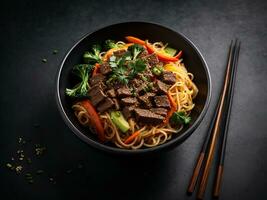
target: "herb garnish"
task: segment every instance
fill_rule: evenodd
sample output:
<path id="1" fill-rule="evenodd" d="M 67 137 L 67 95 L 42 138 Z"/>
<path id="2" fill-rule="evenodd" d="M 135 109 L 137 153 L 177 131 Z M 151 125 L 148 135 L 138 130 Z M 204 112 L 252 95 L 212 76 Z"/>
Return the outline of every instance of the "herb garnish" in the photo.
<path id="1" fill-rule="evenodd" d="M 101 60 L 99 56 L 99 55 L 101 51 L 101 46 L 97 44 L 96 44 L 92 46 L 92 52 L 86 51 L 83 55 L 83 57 L 84 63 L 91 64 L 99 63 Z"/>
<path id="2" fill-rule="evenodd" d="M 185 112 L 176 112 L 172 115 L 171 120 L 171 122 L 175 124 L 185 124 L 185 125 L 190 123 L 191 119 L 191 117 L 185 115 Z"/>

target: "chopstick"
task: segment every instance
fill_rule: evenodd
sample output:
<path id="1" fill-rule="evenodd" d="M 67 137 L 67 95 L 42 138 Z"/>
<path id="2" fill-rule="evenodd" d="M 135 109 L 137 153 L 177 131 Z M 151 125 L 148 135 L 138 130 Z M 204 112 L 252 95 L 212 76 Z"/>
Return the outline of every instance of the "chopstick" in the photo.
<path id="1" fill-rule="evenodd" d="M 198 158 L 197 162 L 192 175 L 187 191 L 190 195 L 194 190 L 205 158 L 205 164 L 203 172 L 200 183 L 200 186 L 197 195 L 197 199 L 203 199 L 205 192 L 211 167 L 212 162 L 214 155 L 215 150 L 215 146 L 219 137 L 221 125 L 224 125 L 225 134 L 223 134 L 223 142 L 221 148 L 220 160 L 218 168 L 218 173 L 214 189 L 214 197 L 219 195 L 220 186 L 222 175 L 225 152 L 228 127 L 230 116 L 230 109 L 232 102 L 232 93 L 234 85 L 236 69 L 239 51 L 240 47 L 240 42 L 237 48 L 237 39 L 234 44 L 232 40 L 229 49 L 228 58 L 225 77 L 223 86 L 219 101 L 212 121 L 200 152 Z"/>
<path id="2" fill-rule="evenodd" d="M 210 145 L 205 165 L 201 180 L 199 189 L 197 194 L 197 198 L 199 199 L 203 199 L 205 192 L 211 167 L 212 161 L 214 156 L 215 148 L 216 143 L 219 136 L 219 127 L 222 120 L 223 108 L 226 95 L 228 87 L 230 80 L 232 69 L 231 71 L 233 60 L 233 53 L 236 45 L 236 41 L 233 48 L 232 43 L 231 44 L 229 51 L 228 61 L 227 65 L 227 69 L 225 77 L 223 89 L 219 105 L 218 115 L 217 115 L 210 143 Z"/>
<path id="3" fill-rule="evenodd" d="M 232 105 L 233 99 L 233 92 L 235 84 L 236 74 L 238 60 L 241 42 L 238 42 L 238 44 L 236 48 L 235 49 L 233 62 L 232 75 L 230 80 L 228 92 L 227 97 L 227 99 L 225 103 L 225 107 L 226 117 L 225 121 L 223 125 L 223 138 L 221 146 L 221 149 L 219 157 L 219 164 L 217 169 L 217 173 L 215 181 L 213 196 L 216 198 L 220 197 L 219 196 L 221 184 L 222 179 L 223 171 L 225 156 L 226 147 L 228 131 L 230 119 Z"/>
<path id="4" fill-rule="evenodd" d="M 221 94 L 221 96 L 218 103 L 215 114 L 214 113 L 213 119 L 209 128 L 209 130 L 205 139 L 196 164 L 187 190 L 188 194 L 190 194 L 194 191 L 197 180 L 200 175 L 200 171 L 202 167 L 204 159 L 206 156 L 208 150 L 214 148 L 217 137 L 214 133 L 218 132 L 218 125 L 220 121 L 219 114 L 221 115 L 224 100 L 227 88 L 230 71 L 230 69 L 232 61 L 233 45 L 233 41 L 232 40 L 229 48 L 228 59 L 225 78 L 224 83 Z M 203 173 L 203 177 L 201 183 L 201 188 L 199 197 L 203 196 L 205 190 L 208 172 L 210 167 L 206 162 L 205 171 L 206 171 L 205 175 L 205 177 Z M 205 161 L 211 162 L 213 156 L 213 152 L 209 151 L 208 159 Z M 210 145 L 210 148 L 209 147 L 208 145 Z M 214 128 L 217 127 L 216 129 Z"/>

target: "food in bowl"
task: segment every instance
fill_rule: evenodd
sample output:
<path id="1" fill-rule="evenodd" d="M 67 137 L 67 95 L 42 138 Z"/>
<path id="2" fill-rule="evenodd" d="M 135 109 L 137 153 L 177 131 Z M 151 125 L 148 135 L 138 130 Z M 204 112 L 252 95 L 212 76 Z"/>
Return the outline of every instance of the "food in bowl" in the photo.
<path id="1" fill-rule="evenodd" d="M 151 42 L 149 39 L 143 40 L 133 36 L 126 36 L 124 41 L 120 41 L 106 40 L 102 46 L 98 44 L 93 45 L 89 51 L 83 53 L 83 64 L 78 64 L 73 67 L 73 74 L 78 78 L 76 84 L 71 88 L 66 88 L 66 95 L 73 100 L 72 109 L 80 124 L 90 129 L 92 133 L 96 134 L 100 142 L 109 143 L 123 149 L 134 149 L 154 147 L 164 143 L 180 132 L 184 127 L 191 123 L 190 113 L 195 105 L 193 101 L 196 97 L 198 93 L 198 89 L 193 80 L 193 74 L 187 71 L 182 59 L 182 50 L 179 51 L 162 42 Z"/>

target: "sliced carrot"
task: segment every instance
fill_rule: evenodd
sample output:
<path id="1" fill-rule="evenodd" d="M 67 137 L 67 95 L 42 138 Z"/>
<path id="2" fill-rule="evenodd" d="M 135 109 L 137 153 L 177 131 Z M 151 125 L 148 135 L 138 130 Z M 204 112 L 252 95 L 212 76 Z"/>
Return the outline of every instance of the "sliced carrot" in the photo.
<path id="1" fill-rule="evenodd" d="M 98 137 L 101 142 L 104 142 L 105 140 L 104 129 L 99 116 L 94 107 L 88 99 L 85 100 L 81 101 L 80 102 L 80 103 L 86 110 L 92 121 L 92 124 L 96 130 Z"/>
<path id="2" fill-rule="evenodd" d="M 111 58 L 111 54 L 112 55 L 114 51 L 123 50 L 127 50 L 129 46 L 133 45 L 133 43 L 128 43 L 123 46 L 124 47 L 119 48 L 115 48 L 109 49 L 106 53 L 103 58 L 104 61 L 107 61 L 110 56 Z"/>
<path id="3" fill-rule="evenodd" d="M 125 37 L 128 42 L 134 43 L 142 45 L 145 45 L 145 41 L 140 39 L 136 37 L 131 36 L 127 36 Z"/>
<path id="4" fill-rule="evenodd" d="M 98 63 L 96 63 L 93 70 L 92 75 L 93 76 L 94 76 L 98 73 L 100 66 L 100 64 Z"/>
<path id="5" fill-rule="evenodd" d="M 170 119 L 173 114 L 177 109 L 177 105 L 175 101 L 169 92 L 168 94 L 167 92 L 167 95 L 171 105 L 171 108 L 167 114 L 167 115 L 163 122 L 164 124 L 168 124 Z"/>
<path id="6" fill-rule="evenodd" d="M 139 130 L 135 132 L 124 141 L 125 144 L 129 144 L 130 143 L 137 137 L 138 137 L 141 132 L 140 130 Z"/>

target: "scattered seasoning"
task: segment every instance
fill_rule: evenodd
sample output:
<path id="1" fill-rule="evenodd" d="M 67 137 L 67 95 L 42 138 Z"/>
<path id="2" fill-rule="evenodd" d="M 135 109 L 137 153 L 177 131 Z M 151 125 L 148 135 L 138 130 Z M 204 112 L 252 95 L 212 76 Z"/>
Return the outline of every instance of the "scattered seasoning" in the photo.
<path id="1" fill-rule="evenodd" d="M 12 165 L 9 163 L 8 164 L 7 162 L 6 167 L 10 169 L 12 168 Z"/>
<path id="2" fill-rule="evenodd" d="M 72 170 L 70 169 L 65 172 L 68 174 L 72 173 Z"/>
<path id="3" fill-rule="evenodd" d="M 31 173 L 26 173 L 25 176 L 28 177 L 32 177 Z"/>
<path id="4" fill-rule="evenodd" d="M 42 170 L 37 170 L 36 173 L 37 174 L 39 175 L 44 173 L 44 171 Z"/>
<path id="5" fill-rule="evenodd" d="M 43 58 L 42 61 L 43 63 L 47 63 L 47 59 L 45 58 Z"/>
<path id="6" fill-rule="evenodd" d="M 21 173 L 23 167 L 20 165 L 16 167 L 15 170 L 17 173 L 17 174 Z"/>
<path id="7" fill-rule="evenodd" d="M 43 155 L 43 154 L 46 149 L 45 147 L 41 147 L 40 145 L 36 145 L 35 152 L 36 155 L 39 156 Z"/>
<path id="8" fill-rule="evenodd" d="M 20 143 L 22 143 L 22 139 L 23 140 L 20 136 L 18 139 L 19 144 Z"/>
<path id="9" fill-rule="evenodd" d="M 56 50 L 55 48 L 53 51 L 53 54 L 57 54 L 58 52 L 57 48 Z"/>
<path id="10" fill-rule="evenodd" d="M 13 156 L 11 159 L 13 162 L 15 160 Z"/>

